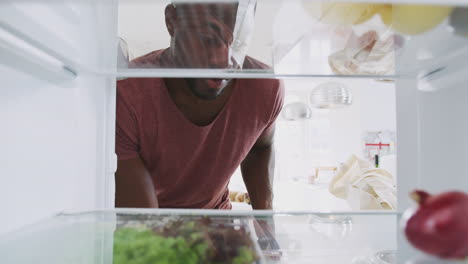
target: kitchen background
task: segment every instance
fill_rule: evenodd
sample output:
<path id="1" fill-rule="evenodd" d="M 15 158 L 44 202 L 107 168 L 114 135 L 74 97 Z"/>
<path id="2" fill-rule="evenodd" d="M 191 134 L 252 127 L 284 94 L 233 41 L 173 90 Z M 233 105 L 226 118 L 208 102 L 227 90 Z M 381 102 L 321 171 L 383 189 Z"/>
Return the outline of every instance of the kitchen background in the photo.
<path id="1" fill-rule="evenodd" d="M 276 134 L 276 160 L 274 192 L 275 194 L 274 207 L 279 210 L 351 210 L 346 200 L 338 198 L 329 192 L 328 186 L 337 169 L 350 158 L 353 154 L 374 163 L 374 155 L 381 148 L 380 167 L 388 171 L 396 178 L 396 116 L 394 83 L 383 80 L 344 78 L 323 78 L 291 79 L 284 80 L 286 91 L 284 108 L 278 119 Z M 339 37 L 350 33 L 348 28 L 339 28 L 334 31 L 340 33 L 330 38 L 331 31 L 315 25 L 299 2 L 280 7 L 281 1 L 272 1 L 267 8 L 257 8 L 256 23 L 275 23 L 274 21 L 290 21 L 290 23 L 271 26 L 256 25 L 262 29 L 270 29 L 274 32 L 263 31 L 254 33 L 248 54 L 274 67 L 275 73 L 302 72 L 312 72 L 333 75 L 328 64 L 328 55 L 343 48 L 347 39 Z M 132 59 L 156 50 L 168 47 L 169 39 L 164 19 L 164 8 L 170 1 L 132 1 L 122 0 L 119 5 L 119 18 L 118 33 L 124 56 Z M 320 109 L 311 104 L 310 95 L 318 85 L 329 83 L 341 84 L 350 95 L 353 103 L 342 108 L 328 109 Z M 246 192 L 239 170 L 233 176 L 230 186 L 231 191 Z M 246 203 L 234 203 L 234 209 L 250 209 Z M 296 14 L 294 19 L 275 19 L 276 16 L 288 16 L 292 13 Z M 368 28 L 354 27 L 355 33 L 363 34 Z M 378 20 L 372 29 L 379 29 Z M 366 143 L 378 145 L 366 147 Z M 293 115 L 302 114 L 302 118 Z M 265 49 L 266 45 L 272 49 Z"/>

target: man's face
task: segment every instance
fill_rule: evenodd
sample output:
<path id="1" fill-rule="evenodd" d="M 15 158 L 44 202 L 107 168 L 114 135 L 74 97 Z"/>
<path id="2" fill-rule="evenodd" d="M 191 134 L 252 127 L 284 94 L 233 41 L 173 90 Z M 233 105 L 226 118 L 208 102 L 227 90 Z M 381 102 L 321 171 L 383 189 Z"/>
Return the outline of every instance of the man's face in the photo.
<path id="1" fill-rule="evenodd" d="M 233 34 L 237 11 L 237 4 L 177 4 L 175 11 L 175 17 L 173 17 L 173 32 L 171 42 L 171 49 L 177 67 L 182 68 L 225 69 L 233 68 L 233 63 L 230 57 L 230 49 L 233 39 Z M 188 82 L 193 93 L 199 97 L 205 99 L 213 99 L 220 95 L 229 82 L 229 80 L 221 79 L 189 79 Z"/>

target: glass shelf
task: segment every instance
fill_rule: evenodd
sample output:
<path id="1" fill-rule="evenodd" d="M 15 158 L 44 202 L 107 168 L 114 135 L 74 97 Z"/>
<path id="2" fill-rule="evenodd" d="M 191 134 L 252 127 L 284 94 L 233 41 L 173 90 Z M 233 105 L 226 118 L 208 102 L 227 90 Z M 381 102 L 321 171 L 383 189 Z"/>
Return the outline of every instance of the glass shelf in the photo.
<path id="1" fill-rule="evenodd" d="M 116 209 L 80 212 L 64 212 L 18 231 L 0 236 L 0 254 L 2 264 L 27 264 L 31 263 L 44 264 L 109 264 L 121 263 L 113 259 L 123 247 L 115 248 L 116 244 L 127 240 L 122 240 L 121 233 L 122 229 L 130 229 L 138 232 L 150 229 L 156 234 L 164 227 L 169 227 L 173 222 L 186 223 L 202 219 L 212 227 L 222 230 L 231 227 L 238 232 L 245 231 L 245 239 L 253 243 L 252 247 L 258 255 L 256 263 L 308 263 L 340 264 L 344 263 L 357 264 L 393 264 L 397 263 L 414 264 L 460 264 L 465 262 L 457 261 L 445 261 L 424 255 L 410 247 L 403 237 L 400 226 L 401 214 L 386 212 L 355 212 L 318 213 L 256 211 L 195 210 L 186 209 Z M 215 248 L 233 249 L 228 236 L 223 242 L 212 244 Z M 172 236 L 184 228 L 166 228 Z M 194 228 L 193 231 L 203 231 L 209 233 L 214 229 Z M 145 248 L 141 243 L 139 248 Z"/>
<path id="2" fill-rule="evenodd" d="M 181 69 L 174 68 L 170 69 L 119 69 L 115 75 L 116 77 L 123 78 L 163 78 L 161 77 L 170 78 L 230 78 L 253 79 L 257 78 L 268 79 L 286 79 L 290 78 L 292 79 L 315 78 L 356 78 L 360 79 L 365 78 L 370 78 L 378 80 L 391 81 L 395 80 L 398 76 L 396 75 L 335 75 L 331 76 L 326 74 L 285 74 L 287 73 L 278 74 L 271 71 L 245 70 L 232 70 L 210 69 Z"/>
<path id="3" fill-rule="evenodd" d="M 259 253 L 258 263 L 354 263 L 375 257 L 379 253 L 388 258 L 394 258 L 397 245 L 397 214 L 386 213 L 382 214 L 370 213 L 339 213 L 335 214 L 321 213 L 314 214 L 279 212 L 246 212 L 199 210 L 141 209 L 120 209 L 116 210 L 61 214 L 19 231 L 0 237 L 0 254 L 4 264 L 40 263 L 54 264 L 63 263 L 92 263 L 96 264 L 113 263 L 113 245 L 118 242 L 115 234 L 116 230 L 125 227 L 141 228 L 143 226 L 154 228 L 178 219 L 186 221 L 208 217 L 212 225 L 222 228 L 235 224 L 237 230 L 243 226 Z M 226 243 L 218 247 L 230 246 Z M 271 235 L 264 235 L 271 231 Z"/>

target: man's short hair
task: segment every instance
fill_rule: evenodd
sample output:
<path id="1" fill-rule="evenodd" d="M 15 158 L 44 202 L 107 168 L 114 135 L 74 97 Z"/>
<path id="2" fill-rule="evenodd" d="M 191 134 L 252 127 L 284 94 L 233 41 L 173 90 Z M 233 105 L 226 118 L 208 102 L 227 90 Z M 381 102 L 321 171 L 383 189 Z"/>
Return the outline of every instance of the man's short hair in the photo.
<path id="1" fill-rule="evenodd" d="M 180 0 L 171 0 L 171 3 L 175 8 L 177 4 L 188 4 L 205 3 L 215 4 L 217 3 L 221 4 L 222 3 L 239 3 L 239 0 L 224 0 L 217 2 L 215 1 L 217 0 L 200 0 L 196 1 Z"/>

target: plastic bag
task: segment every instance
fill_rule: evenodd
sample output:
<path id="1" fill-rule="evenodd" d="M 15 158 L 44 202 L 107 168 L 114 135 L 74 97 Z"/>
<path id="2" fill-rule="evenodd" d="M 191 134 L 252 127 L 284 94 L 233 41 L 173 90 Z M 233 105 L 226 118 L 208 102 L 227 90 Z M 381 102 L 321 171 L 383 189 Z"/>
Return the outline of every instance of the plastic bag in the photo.
<path id="1" fill-rule="evenodd" d="M 394 177 L 389 173 L 382 169 L 374 168 L 371 163 L 354 155 L 342 166 L 332 180 L 329 187 L 330 192 L 339 198 L 346 199 L 353 210 L 360 210 L 364 209 L 373 210 L 387 209 L 396 210 L 396 190 Z"/>

